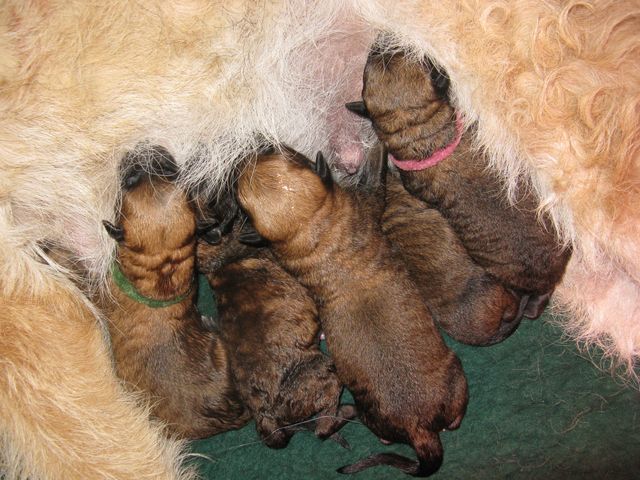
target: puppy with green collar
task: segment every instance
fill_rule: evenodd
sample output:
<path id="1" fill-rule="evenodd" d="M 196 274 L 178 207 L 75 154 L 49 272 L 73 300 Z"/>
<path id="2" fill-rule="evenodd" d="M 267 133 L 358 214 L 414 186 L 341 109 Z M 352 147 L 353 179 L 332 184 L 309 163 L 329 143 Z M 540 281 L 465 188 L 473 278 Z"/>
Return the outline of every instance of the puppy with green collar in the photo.
<path id="1" fill-rule="evenodd" d="M 135 158 L 126 159 L 121 210 L 116 224 L 104 221 L 105 228 L 118 243 L 110 281 L 110 296 L 102 300 L 103 311 L 107 315 L 117 375 L 132 389 L 141 392 L 152 405 L 152 414 L 167 424 L 169 432 L 185 438 L 202 438 L 245 425 L 251 417 L 238 398 L 231 381 L 227 356 L 218 336 L 204 326 L 195 305 L 196 293 L 195 251 L 196 245 L 196 218 L 188 197 L 173 181 L 177 173 L 173 160 L 166 151 L 156 148 Z"/>

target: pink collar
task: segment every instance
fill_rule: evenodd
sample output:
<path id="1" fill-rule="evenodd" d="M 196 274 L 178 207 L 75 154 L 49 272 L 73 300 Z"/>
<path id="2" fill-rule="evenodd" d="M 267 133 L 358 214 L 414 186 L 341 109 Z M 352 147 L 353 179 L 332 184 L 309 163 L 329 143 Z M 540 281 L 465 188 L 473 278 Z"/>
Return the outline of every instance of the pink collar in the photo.
<path id="1" fill-rule="evenodd" d="M 407 171 L 416 171 L 425 169 L 435 165 L 449 156 L 456 148 L 460 142 L 463 132 L 463 127 L 462 120 L 459 114 L 456 112 L 456 136 L 451 143 L 444 147 L 435 151 L 432 155 L 424 159 L 412 160 L 399 160 L 390 155 L 389 155 L 392 161 L 399 169 Z"/>

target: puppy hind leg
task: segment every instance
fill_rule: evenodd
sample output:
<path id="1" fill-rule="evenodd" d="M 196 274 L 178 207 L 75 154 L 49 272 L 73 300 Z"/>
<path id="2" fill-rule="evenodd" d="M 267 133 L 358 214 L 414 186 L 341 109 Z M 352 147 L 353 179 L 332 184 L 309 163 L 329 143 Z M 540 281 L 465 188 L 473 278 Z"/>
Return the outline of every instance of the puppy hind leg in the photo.
<path id="1" fill-rule="evenodd" d="M 16 288 L 0 293 L 0 418 L 0 451 L 4 456 L 7 480 L 17 478 L 47 479 L 94 478 L 125 479 L 170 479 L 185 480 L 193 478 L 194 473 L 181 467 L 181 444 L 163 437 L 161 429 L 149 422 L 148 411 L 139 407 L 123 389 L 114 374 L 109 353 L 96 319 L 78 292 L 44 272 L 46 285 L 33 293 L 27 293 L 26 288 Z"/>
<path id="2" fill-rule="evenodd" d="M 412 436 L 412 445 L 416 452 L 418 457 L 418 468 L 412 475 L 419 477 L 425 477 L 433 474 L 439 469 L 443 461 L 443 449 L 439 434 L 427 430 L 423 430 L 414 433 Z M 453 423 L 457 423 L 452 429 L 459 427 L 459 421 L 457 418 Z"/>

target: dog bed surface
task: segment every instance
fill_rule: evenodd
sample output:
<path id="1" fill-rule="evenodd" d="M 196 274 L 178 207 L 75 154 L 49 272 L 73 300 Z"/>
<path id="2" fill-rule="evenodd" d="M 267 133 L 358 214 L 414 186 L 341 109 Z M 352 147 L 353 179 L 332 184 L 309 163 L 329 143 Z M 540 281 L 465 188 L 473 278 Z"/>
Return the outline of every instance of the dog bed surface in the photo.
<path id="1" fill-rule="evenodd" d="M 640 392 L 615 380 L 610 374 L 599 370 L 585 354 L 578 351 L 574 343 L 563 339 L 561 330 L 547 314 L 537 321 L 525 321 L 512 336 L 500 344 L 490 347 L 470 347 L 446 339 L 462 361 L 469 385 L 470 400 L 466 416 L 458 430 L 441 434 L 445 454 L 442 468 L 432 477 L 439 479 L 589 479 L 640 479 Z M 253 422 L 242 429 L 192 443 L 193 459 L 204 479 L 276 479 L 283 480 L 344 479 L 350 477 L 336 473 L 336 469 L 373 453 L 394 451 L 415 459 L 412 449 L 404 445 L 384 445 L 358 421 L 347 424 L 340 432 L 352 447 L 348 451 L 332 441 L 320 441 L 309 432 L 297 432 L 286 449 L 272 450 L 260 443 Z M 353 478 L 376 480 L 410 478 L 397 470 L 384 465 L 356 474 Z M 201 278 L 199 304 L 203 312 L 215 315 L 215 304 L 206 283 Z M 351 401 L 347 391 L 342 401 Z"/>

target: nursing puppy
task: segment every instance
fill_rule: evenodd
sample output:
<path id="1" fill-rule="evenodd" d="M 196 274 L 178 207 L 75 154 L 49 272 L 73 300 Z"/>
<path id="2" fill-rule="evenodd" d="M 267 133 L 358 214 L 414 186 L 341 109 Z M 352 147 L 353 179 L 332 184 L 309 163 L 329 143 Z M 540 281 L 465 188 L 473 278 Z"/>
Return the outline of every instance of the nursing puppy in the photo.
<path id="1" fill-rule="evenodd" d="M 151 402 L 153 415 L 165 422 L 170 432 L 189 439 L 202 438 L 243 426 L 251 418 L 232 385 L 227 354 L 220 338 L 204 327 L 195 305 L 196 218 L 187 196 L 166 173 L 177 172 L 167 152 L 158 149 L 145 156 L 152 156 L 151 167 L 165 175 L 146 173 L 140 165 L 128 166 L 123 182 L 124 190 L 120 214 L 117 225 L 104 221 L 108 232 L 118 243 L 116 258 L 112 267 L 111 296 L 103 300 L 103 311 L 108 319 L 116 372 L 133 390 L 142 392 L 147 400 Z"/>
<path id="2" fill-rule="evenodd" d="M 561 279 L 570 256 L 570 250 L 562 247 L 548 217 L 536 218 L 536 200 L 523 183 L 519 184 L 514 207 L 504 199 L 505 186 L 489 171 L 487 158 L 471 146 L 471 136 L 463 133 L 461 120 L 448 100 L 449 79 L 432 65 L 408 61 L 401 52 L 383 53 L 374 48 L 368 59 L 364 74 L 363 103 L 348 104 L 350 108 L 371 119 L 375 132 L 388 148 L 407 190 L 430 206 L 438 209 L 449 223 L 473 260 L 507 288 L 522 296 L 524 317 L 535 318 L 542 314 L 556 285 Z"/>
<path id="3" fill-rule="evenodd" d="M 354 415 L 352 406 L 339 406 L 339 399 L 342 388 L 331 360 L 319 350 L 319 327 L 316 306 L 304 287 L 277 265 L 267 248 L 249 246 L 239 240 L 251 234 L 243 231 L 245 215 L 229 217 L 228 212 L 238 211 L 234 201 L 219 201 L 216 206 L 222 220 L 218 232 L 208 232 L 198 243 L 198 269 L 205 274 L 216 294 L 218 317 L 216 328 L 227 351 L 233 379 L 240 397 L 255 419 L 257 430 L 264 444 L 272 448 L 284 448 L 295 432 L 313 423 L 316 435 L 321 438 L 329 437 Z M 315 415 L 319 416 L 314 422 L 310 419 Z"/>
<path id="4" fill-rule="evenodd" d="M 382 229 L 394 248 L 403 259 L 412 279 L 419 289 L 437 324 L 458 341 L 474 345 L 490 345 L 502 341 L 515 331 L 524 313 L 524 304 L 472 260 L 449 224 L 435 208 L 428 207 L 425 203 L 409 194 L 397 178 L 389 173 L 386 180 L 386 204 L 382 221 Z"/>
<path id="5" fill-rule="evenodd" d="M 414 476 L 426 476 L 436 471 L 442 463 L 442 446 L 438 435 L 444 428 L 456 428 L 463 418 L 467 403 L 467 384 L 458 358 L 444 344 L 423 301 L 408 275 L 401 260 L 395 255 L 380 229 L 380 187 L 371 192 L 348 192 L 333 183 L 329 170 L 321 155 L 316 158 L 315 173 L 306 157 L 284 148 L 283 153 L 261 156 L 253 168 L 249 167 L 238 183 L 238 198 L 259 234 L 271 242 L 271 248 L 280 263 L 310 290 L 316 300 L 329 351 L 336 366 L 339 378 L 352 392 L 362 421 L 379 437 L 389 441 L 408 443 L 416 450 L 418 462 L 393 454 L 374 455 L 338 471 L 352 473 L 375 465 L 388 464 Z"/>

